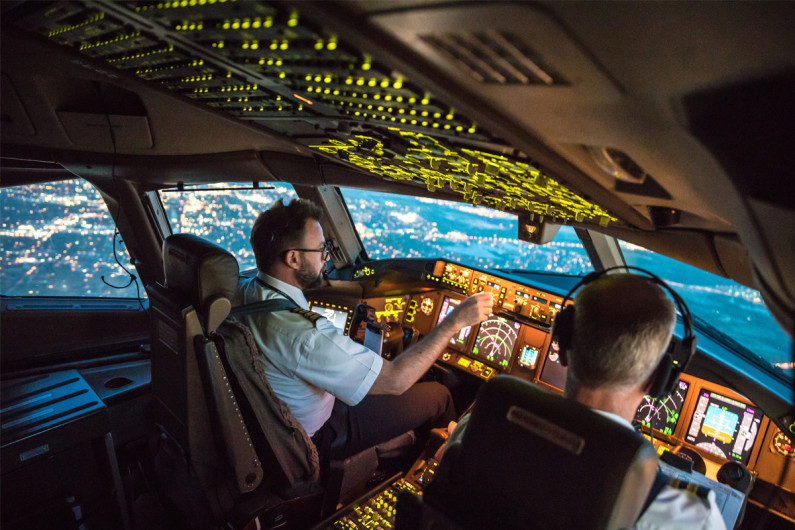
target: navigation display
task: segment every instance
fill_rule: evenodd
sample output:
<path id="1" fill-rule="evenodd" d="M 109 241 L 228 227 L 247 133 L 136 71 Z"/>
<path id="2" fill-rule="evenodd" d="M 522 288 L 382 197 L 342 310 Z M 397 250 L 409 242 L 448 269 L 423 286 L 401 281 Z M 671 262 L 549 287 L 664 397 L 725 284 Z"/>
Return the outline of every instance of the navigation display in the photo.
<path id="1" fill-rule="evenodd" d="M 747 465 L 755 439 L 758 434 L 763 414 L 761 410 L 741 402 L 713 392 L 702 390 L 697 402 L 691 423 L 686 436 L 686 440 L 701 449 L 726 459 L 737 461 Z"/>
<path id="2" fill-rule="evenodd" d="M 676 428 L 689 386 L 688 382 L 680 380 L 675 390 L 665 400 L 660 400 L 645 396 L 635 415 L 635 419 L 641 422 L 644 426 L 649 427 L 668 435 L 673 435 Z"/>
<path id="3" fill-rule="evenodd" d="M 567 368 L 560 363 L 559 347 L 557 342 L 553 340 L 547 353 L 547 358 L 543 366 L 539 380 L 561 390 L 564 390 L 567 372 Z"/>
<path id="4" fill-rule="evenodd" d="M 450 339 L 450 344 L 460 350 L 462 350 L 466 347 L 467 340 L 471 331 L 471 327 L 469 326 L 463 328 L 455 335 Z M 448 297 L 445 297 L 442 304 L 438 320 L 437 321 L 437 325 L 443 321 L 446 316 L 454 310 L 456 306 L 460 304 L 460 300 Z"/>
<path id="5" fill-rule="evenodd" d="M 520 323 L 499 316 L 495 316 L 481 323 L 473 348 L 472 354 L 479 357 L 500 368 L 507 368 L 511 359 L 511 355 L 521 327 Z"/>
<path id="6" fill-rule="evenodd" d="M 328 308 L 317 305 L 310 305 L 310 309 L 314 312 L 320 314 L 330 320 L 333 325 L 338 328 L 341 334 L 345 334 L 346 326 L 348 321 L 349 313 L 345 311 Z"/>

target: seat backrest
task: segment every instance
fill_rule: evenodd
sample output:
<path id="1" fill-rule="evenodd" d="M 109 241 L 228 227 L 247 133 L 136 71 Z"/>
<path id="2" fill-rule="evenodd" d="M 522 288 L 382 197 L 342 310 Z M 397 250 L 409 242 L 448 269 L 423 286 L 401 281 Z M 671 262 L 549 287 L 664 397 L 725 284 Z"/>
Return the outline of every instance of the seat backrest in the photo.
<path id="1" fill-rule="evenodd" d="M 236 259 L 223 249 L 195 236 L 183 234 L 168 237 L 163 246 L 165 285 L 156 284 L 148 286 L 153 331 L 152 354 L 152 382 L 156 420 L 188 454 L 199 482 L 205 491 L 215 489 L 229 477 L 236 487 L 232 496 L 253 491 L 263 479 L 262 466 L 253 445 L 215 345 L 209 338 L 231 310 L 231 299 L 236 297 L 239 271 Z M 235 501 L 229 500 L 211 508 L 216 514 L 226 510 L 221 504 L 232 505 Z M 215 493 L 207 498 L 216 498 L 220 496 Z"/>
<path id="2" fill-rule="evenodd" d="M 628 528 L 635 524 L 656 475 L 657 457 L 653 447 L 638 434 L 574 401 L 545 392 L 526 382 L 510 376 L 499 376 L 482 386 L 462 438 L 447 450 L 434 479 L 425 491 L 422 502 L 440 515 L 446 528 L 452 520 L 462 528 Z M 419 524 L 414 513 L 412 525 Z M 398 509 L 399 522 L 403 515 Z"/>

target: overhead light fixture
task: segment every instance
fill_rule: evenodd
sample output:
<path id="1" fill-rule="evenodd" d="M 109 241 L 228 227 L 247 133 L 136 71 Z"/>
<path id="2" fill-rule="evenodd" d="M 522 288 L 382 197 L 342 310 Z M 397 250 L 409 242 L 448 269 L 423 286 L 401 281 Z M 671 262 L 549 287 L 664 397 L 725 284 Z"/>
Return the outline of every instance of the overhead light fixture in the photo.
<path id="1" fill-rule="evenodd" d="M 634 184 L 642 184 L 648 173 L 628 155 L 622 151 L 614 148 L 598 146 L 585 146 L 594 160 L 601 169 L 616 179 L 622 181 Z"/>
<path id="2" fill-rule="evenodd" d="M 558 232 L 561 225 L 547 222 L 543 220 L 543 216 L 537 216 L 533 214 L 522 214 L 518 216 L 518 239 L 536 244 L 542 245 L 552 241 Z"/>

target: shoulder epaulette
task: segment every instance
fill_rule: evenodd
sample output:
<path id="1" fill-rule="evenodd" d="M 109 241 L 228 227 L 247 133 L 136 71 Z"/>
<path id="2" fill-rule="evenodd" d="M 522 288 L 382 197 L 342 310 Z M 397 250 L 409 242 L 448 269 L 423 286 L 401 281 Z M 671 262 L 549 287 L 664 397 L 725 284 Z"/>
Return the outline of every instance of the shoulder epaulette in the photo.
<path id="1" fill-rule="evenodd" d="M 704 486 L 701 486 L 695 483 L 682 480 L 672 477 L 669 482 L 670 486 L 676 489 L 688 491 L 694 494 L 703 499 L 707 499 L 710 489 Z"/>
<path id="2" fill-rule="evenodd" d="M 290 311 L 304 317 L 305 318 L 313 323 L 313 325 L 317 326 L 317 321 L 324 316 L 315 312 L 298 307 L 293 307 Z"/>

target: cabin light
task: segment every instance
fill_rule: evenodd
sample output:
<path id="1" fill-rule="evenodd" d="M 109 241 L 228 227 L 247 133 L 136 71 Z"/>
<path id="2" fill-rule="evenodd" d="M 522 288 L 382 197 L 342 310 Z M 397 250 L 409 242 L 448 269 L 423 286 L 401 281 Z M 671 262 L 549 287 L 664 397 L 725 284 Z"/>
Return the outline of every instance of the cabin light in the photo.
<path id="1" fill-rule="evenodd" d="M 645 180 L 647 174 L 643 168 L 638 164 L 628 155 L 621 150 L 609 147 L 595 146 L 585 146 L 592 158 L 601 169 L 616 179 L 633 184 L 642 184 Z"/>
<path id="2" fill-rule="evenodd" d="M 657 226 L 670 226 L 678 223 L 681 218 L 681 210 L 673 208 L 656 206 L 649 206 L 648 209 L 651 220 Z"/>

